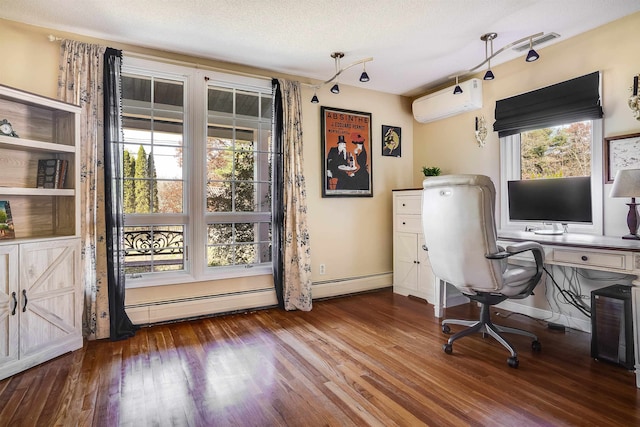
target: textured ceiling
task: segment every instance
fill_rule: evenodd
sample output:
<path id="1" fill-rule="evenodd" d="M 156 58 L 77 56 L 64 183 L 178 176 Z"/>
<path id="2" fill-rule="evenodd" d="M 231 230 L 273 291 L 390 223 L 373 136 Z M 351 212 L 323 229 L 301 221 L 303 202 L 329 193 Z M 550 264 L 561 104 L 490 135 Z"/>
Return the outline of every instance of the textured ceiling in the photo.
<path id="1" fill-rule="evenodd" d="M 640 10 L 640 0 L 334 0 L 0 0 L 0 17 L 6 19 L 113 41 L 171 51 L 325 81 L 334 74 L 334 63 L 330 55 L 333 51 L 344 51 L 343 67 L 367 56 L 375 59 L 366 66 L 372 81 L 363 84 L 357 81 L 361 68 L 355 67 L 341 75 L 341 82 L 389 93 L 414 96 L 442 83 L 450 76 L 471 68 L 484 60 L 484 45 L 479 36 L 488 32 L 499 33 L 494 45 L 494 51 L 517 39 L 541 32 L 556 32 L 562 37 L 541 45 L 539 49 Z M 493 66 L 522 54 L 509 49 L 492 61 Z"/>

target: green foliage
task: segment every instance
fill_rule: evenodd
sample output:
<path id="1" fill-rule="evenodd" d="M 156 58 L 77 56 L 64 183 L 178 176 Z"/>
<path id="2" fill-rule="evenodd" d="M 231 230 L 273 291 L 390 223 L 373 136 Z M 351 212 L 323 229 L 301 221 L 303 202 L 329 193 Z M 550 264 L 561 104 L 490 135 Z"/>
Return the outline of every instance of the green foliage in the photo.
<path id="1" fill-rule="evenodd" d="M 441 169 L 438 167 L 429 167 L 423 166 L 422 170 L 425 177 L 428 176 L 439 176 L 441 173 Z"/>
<path id="2" fill-rule="evenodd" d="M 159 203 L 157 181 L 157 175 L 153 155 L 150 153 L 147 160 L 148 176 L 151 180 L 150 181 L 150 199 L 152 202 L 152 210 L 155 214 L 159 212 Z"/>
<path id="3" fill-rule="evenodd" d="M 124 213 L 131 213 L 135 212 L 135 184 L 133 178 L 135 174 L 135 161 L 127 150 L 124 150 L 123 157 L 123 195 Z"/>
<path id="4" fill-rule="evenodd" d="M 147 156 L 143 146 L 140 144 L 135 165 L 135 213 L 150 213 L 150 191 L 151 187 L 148 179 L 149 175 L 147 160 Z"/>
<path id="5" fill-rule="evenodd" d="M 4 210 L 0 210 L 0 224 L 2 224 L 6 223 L 7 217 L 7 215 L 5 211 Z"/>
<path id="6" fill-rule="evenodd" d="M 591 159 L 591 149 L 590 145 L 591 135 L 590 122 L 578 122 L 567 126 L 560 126 L 529 131 L 521 133 L 521 178 L 526 179 L 580 176 L 588 176 L 592 173 L 590 169 Z"/>

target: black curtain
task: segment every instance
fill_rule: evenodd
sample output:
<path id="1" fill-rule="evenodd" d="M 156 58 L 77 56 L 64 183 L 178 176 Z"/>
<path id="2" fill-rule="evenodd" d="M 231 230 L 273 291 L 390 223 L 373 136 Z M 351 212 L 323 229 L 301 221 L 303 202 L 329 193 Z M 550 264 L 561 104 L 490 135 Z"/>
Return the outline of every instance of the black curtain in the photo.
<path id="1" fill-rule="evenodd" d="M 279 307 L 284 309 L 283 285 L 283 271 L 282 248 L 283 229 L 284 219 L 284 197 L 283 193 L 284 189 L 283 170 L 283 142 L 282 138 L 283 118 L 283 113 L 282 96 L 279 83 L 277 79 L 272 79 L 273 93 L 272 135 L 273 145 L 273 159 L 272 163 L 273 185 L 272 226 L 273 242 L 272 256 L 274 284 Z"/>
<path id="2" fill-rule="evenodd" d="M 500 137 L 508 136 L 530 130 L 548 127 L 585 120 L 603 118 L 603 113 L 600 101 L 600 72 L 593 73 L 540 89 L 505 99 L 496 101 L 494 131 L 498 132 Z"/>
<path id="3" fill-rule="evenodd" d="M 105 207 L 107 251 L 109 307 L 110 319 L 110 340 L 119 340 L 128 338 L 134 335 L 138 327 L 133 324 L 124 310 L 125 292 L 124 255 L 121 249 L 123 245 L 123 230 L 124 222 L 122 201 L 121 160 L 119 145 L 122 133 L 121 98 L 121 75 L 122 51 L 111 48 L 107 48 L 104 55 L 104 135 Z"/>

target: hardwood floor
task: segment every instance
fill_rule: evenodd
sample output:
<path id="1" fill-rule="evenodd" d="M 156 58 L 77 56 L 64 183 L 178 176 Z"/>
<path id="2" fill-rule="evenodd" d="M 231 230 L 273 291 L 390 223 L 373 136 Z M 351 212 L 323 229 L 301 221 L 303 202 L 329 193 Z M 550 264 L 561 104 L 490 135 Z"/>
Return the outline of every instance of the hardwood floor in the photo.
<path id="1" fill-rule="evenodd" d="M 595 361 L 589 357 L 590 334 L 570 330 L 566 333 L 548 330 L 543 324 L 519 315 L 494 319 L 497 323 L 529 329 L 538 334 L 543 347 L 540 353 L 531 352 L 529 339 L 514 336 L 511 342 L 519 349 L 520 368 L 507 367 L 507 351 L 493 339 L 476 334 L 455 343 L 452 356 L 444 353 L 440 347 L 446 340 L 430 304 L 384 291 L 316 302 L 311 312 L 285 312 L 273 309 L 140 329 L 134 338 L 118 342 L 102 341 L 86 343 L 83 349 L 61 357 L 0 382 L 0 425 L 5 426 L 335 426 L 365 425 L 380 426 L 463 426 L 640 426 L 640 396 L 633 373 L 615 365 Z M 447 309 L 448 317 L 476 317 L 477 307 L 464 306 Z"/>

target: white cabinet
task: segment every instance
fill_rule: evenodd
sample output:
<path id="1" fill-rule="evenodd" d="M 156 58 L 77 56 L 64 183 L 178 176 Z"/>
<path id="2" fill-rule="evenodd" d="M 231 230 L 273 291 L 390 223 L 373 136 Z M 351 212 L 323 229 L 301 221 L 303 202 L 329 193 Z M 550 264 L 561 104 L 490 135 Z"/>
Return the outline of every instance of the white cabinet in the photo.
<path id="1" fill-rule="evenodd" d="M 81 348 L 83 344 L 81 322 L 83 304 L 80 271 L 80 246 L 79 195 L 76 191 L 80 183 L 78 148 L 80 107 L 0 85 L 0 120 L 8 120 L 19 137 L 0 135 L 0 200 L 9 202 L 12 217 L 13 237 L 0 239 L 0 379 L 4 378 L 70 351 Z M 36 188 L 39 160 L 65 160 L 67 167 L 66 179 L 62 188 Z"/>
<path id="2" fill-rule="evenodd" d="M 429 262 L 428 253 L 424 248 L 424 239 L 422 234 L 421 213 L 421 202 L 422 192 L 418 190 L 398 190 L 393 192 L 393 288 L 394 292 L 405 296 L 411 295 L 426 299 L 429 303 L 434 304 L 434 289 L 435 279 Z"/>

